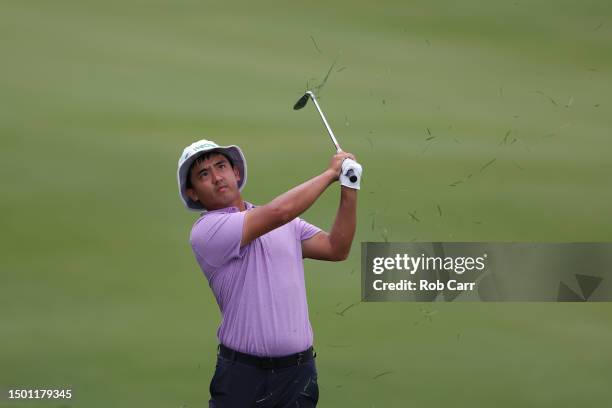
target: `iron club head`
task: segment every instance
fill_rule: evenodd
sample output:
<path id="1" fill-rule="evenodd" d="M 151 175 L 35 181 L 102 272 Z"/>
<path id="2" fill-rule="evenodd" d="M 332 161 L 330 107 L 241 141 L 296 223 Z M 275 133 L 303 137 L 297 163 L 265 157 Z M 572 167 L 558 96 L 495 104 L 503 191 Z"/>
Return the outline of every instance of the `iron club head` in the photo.
<path id="1" fill-rule="evenodd" d="M 304 95 L 294 104 L 293 109 L 297 110 L 301 109 L 307 104 L 309 97 L 315 99 L 314 95 L 312 91 L 306 91 Z"/>
<path id="2" fill-rule="evenodd" d="M 307 103 L 309 98 L 309 95 L 310 94 L 306 93 L 294 104 L 293 109 L 296 110 L 302 109 Z"/>

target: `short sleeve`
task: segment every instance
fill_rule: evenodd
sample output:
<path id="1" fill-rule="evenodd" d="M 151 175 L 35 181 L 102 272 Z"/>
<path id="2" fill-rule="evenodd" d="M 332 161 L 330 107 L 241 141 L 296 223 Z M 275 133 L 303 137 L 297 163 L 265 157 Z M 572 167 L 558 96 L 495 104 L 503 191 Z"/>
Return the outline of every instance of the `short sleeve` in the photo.
<path id="1" fill-rule="evenodd" d="M 309 223 L 298 217 L 297 220 L 297 228 L 298 236 L 300 237 L 300 241 L 306 240 L 312 237 L 322 230 L 321 229 Z"/>
<path id="2" fill-rule="evenodd" d="M 194 253 L 202 259 L 209 265 L 216 268 L 221 266 L 230 260 L 240 256 L 240 245 L 242 238 L 242 234 L 245 212 L 236 212 L 233 213 L 208 214 L 198 220 L 194 225 L 191 232 L 190 241 Z"/>

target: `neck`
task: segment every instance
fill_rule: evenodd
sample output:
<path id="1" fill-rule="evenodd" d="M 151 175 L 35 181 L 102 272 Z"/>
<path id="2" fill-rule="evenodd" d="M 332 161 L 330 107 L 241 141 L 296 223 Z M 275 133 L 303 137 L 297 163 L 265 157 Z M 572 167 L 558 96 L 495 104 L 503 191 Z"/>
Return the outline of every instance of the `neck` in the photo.
<path id="1" fill-rule="evenodd" d="M 236 199 L 229 203 L 230 204 L 224 205 L 223 204 L 216 206 L 211 206 L 205 207 L 210 211 L 212 211 L 224 208 L 230 207 L 234 207 L 238 208 L 240 212 L 245 211 L 246 209 L 246 204 L 240 195 L 236 198 Z"/>
<path id="2" fill-rule="evenodd" d="M 246 205 L 244 201 L 241 196 L 237 196 L 239 197 L 233 202 L 231 206 L 237 207 L 241 212 L 246 210 Z"/>

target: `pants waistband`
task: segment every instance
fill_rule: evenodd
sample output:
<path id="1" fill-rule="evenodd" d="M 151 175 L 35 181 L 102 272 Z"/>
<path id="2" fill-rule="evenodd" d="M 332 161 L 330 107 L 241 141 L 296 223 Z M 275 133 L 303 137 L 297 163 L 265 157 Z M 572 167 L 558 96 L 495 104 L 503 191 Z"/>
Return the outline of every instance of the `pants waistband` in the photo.
<path id="1" fill-rule="evenodd" d="M 237 361 L 249 365 L 265 369 L 278 369 L 298 365 L 309 361 L 316 357 L 312 347 L 309 348 L 301 352 L 287 356 L 277 357 L 260 357 L 240 352 L 220 344 L 218 347 L 218 354 L 224 358 L 234 361 Z"/>

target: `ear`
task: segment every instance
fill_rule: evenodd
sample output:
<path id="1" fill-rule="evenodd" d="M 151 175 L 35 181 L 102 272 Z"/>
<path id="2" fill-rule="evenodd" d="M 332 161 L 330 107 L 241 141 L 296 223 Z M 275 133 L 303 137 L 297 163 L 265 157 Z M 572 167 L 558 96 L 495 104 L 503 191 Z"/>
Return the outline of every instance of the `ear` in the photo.
<path id="1" fill-rule="evenodd" d="M 237 166 L 234 166 L 233 169 L 234 173 L 236 177 L 236 180 L 239 181 L 241 180 L 241 176 Z"/>
<path id="2" fill-rule="evenodd" d="M 198 202 L 199 200 L 195 191 L 193 188 L 188 188 L 186 191 L 187 194 L 189 198 L 195 202 Z"/>

